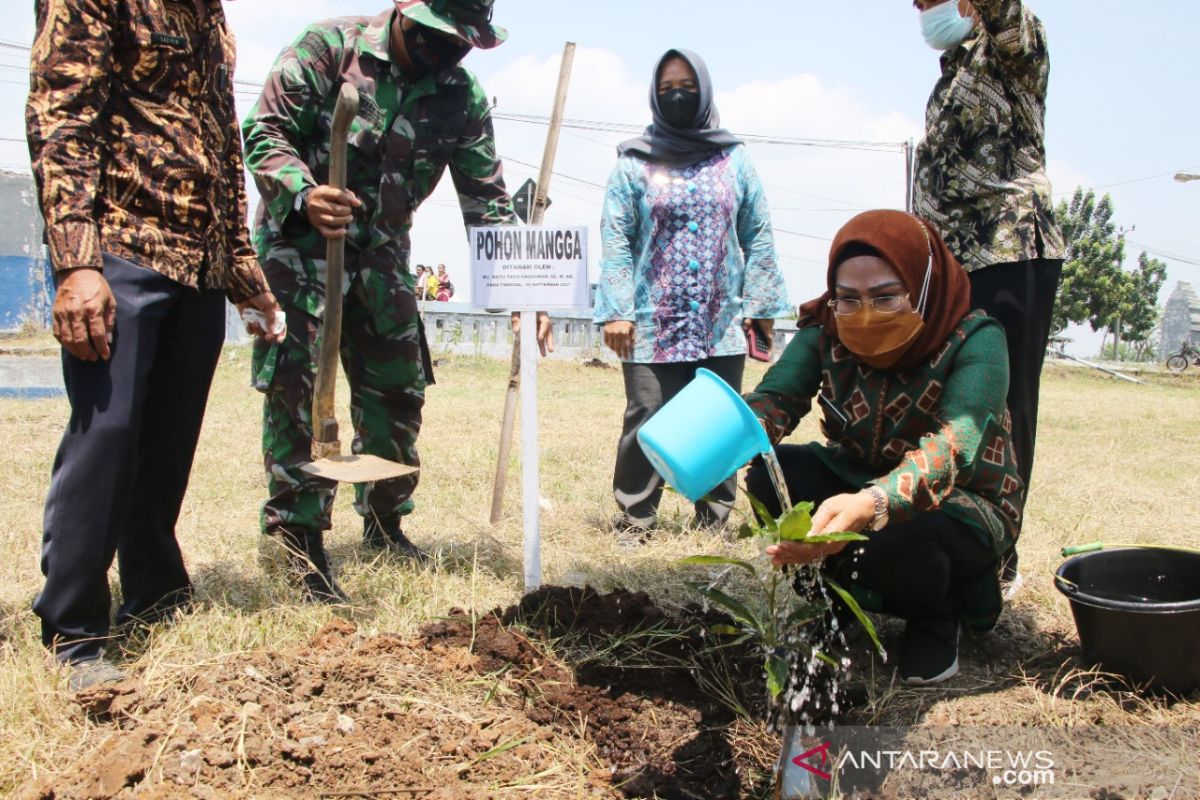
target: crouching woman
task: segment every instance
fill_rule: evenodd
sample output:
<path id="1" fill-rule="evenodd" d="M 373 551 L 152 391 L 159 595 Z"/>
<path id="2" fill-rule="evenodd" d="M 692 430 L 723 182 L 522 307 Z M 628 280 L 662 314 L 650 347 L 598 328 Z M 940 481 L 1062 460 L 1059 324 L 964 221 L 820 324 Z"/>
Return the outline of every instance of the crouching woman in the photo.
<path id="1" fill-rule="evenodd" d="M 960 623 L 974 630 L 990 630 L 1000 613 L 999 558 L 1015 545 L 1025 493 L 1014 462 L 1005 402 L 1009 378 L 1004 331 L 997 322 L 971 307 L 968 277 L 931 225 L 904 212 L 880 210 L 860 214 L 841 228 L 831 248 L 826 294 L 800 307 L 799 331 L 748 400 L 775 445 L 792 502 L 814 502 L 813 533 L 852 531 L 868 534 L 865 543 L 812 545 L 784 542 L 767 550 L 776 565 L 812 563 L 825 556 L 822 569 L 850 589 L 865 608 L 899 617 L 907 621 L 898 659 L 902 679 L 909 684 L 935 684 L 957 674 Z M 821 409 L 825 444 L 778 445 L 817 402 Z M 760 461 L 747 474 L 747 489 L 775 512 L 779 500 Z"/>

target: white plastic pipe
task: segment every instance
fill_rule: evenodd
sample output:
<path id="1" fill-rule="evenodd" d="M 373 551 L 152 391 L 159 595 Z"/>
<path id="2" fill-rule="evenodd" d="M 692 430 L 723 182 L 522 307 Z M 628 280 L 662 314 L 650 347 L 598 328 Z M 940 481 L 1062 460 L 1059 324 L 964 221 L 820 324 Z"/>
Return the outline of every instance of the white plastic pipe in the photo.
<path id="1" fill-rule="evenodd" d="M 540 589 L 541 576 L 540 505 L 537 392 L 538 351 L 536 311 L 522 311 L 520 344 L 521 350 L 520 378 L 521 404 L 523 503 L 524 535 L 524 577 L 526 593 Z"/>

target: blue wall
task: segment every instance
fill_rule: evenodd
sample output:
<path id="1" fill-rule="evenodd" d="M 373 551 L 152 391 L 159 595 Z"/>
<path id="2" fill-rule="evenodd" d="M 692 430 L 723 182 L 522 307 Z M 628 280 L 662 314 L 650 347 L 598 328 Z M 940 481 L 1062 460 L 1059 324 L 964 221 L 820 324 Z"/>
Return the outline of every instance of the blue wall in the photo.
<path id="1" fill-rule="evenodd" d="M 50 283 L 45 260 L 26 256 L 14 256 L 0 255 L 0 331 L 11 331 L 19 329 L 29 321 L 44 327 L 49 324 L 49 299 L 46 288 Z"/>

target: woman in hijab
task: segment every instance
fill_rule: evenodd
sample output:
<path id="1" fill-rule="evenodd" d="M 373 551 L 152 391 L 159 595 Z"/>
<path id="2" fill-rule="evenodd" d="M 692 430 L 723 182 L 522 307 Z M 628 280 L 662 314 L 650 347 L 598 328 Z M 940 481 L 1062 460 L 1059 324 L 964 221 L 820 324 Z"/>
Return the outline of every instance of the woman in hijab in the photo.
<path id="1" fill-rule="evenodd" d="M 900 211 L 869 211 L 844 225 L 832 244 L 825 294 L 801 307 L 800 330 L 754 392 L 746 396 L 776 447 L 792 502 L 814 502 L 813 533 L 851 531 L 867 533 L 869 540 L 848 546 L 783 543 L 767 550 L 776 565 L 805 564 L 827 557 L 821 569 L 849 587 L 864 607 L 907 620 L 898 660 L 901 678 L 911 684 L 935 684 L 957 674 L 960 622 L 975 630 L 990 630 L 1001 611 L 998 558 L 1014 547 L 1025 495 L 1014 460 L 1005 405 L 1008 365 L 1004 331 L 995 320 L 969 307 L 970 288 L 967 275 L 930 224 Z M 816 400 L 822 409 L 825 444 L 780 445 Z M 746 477 L 747 490 L 778 514 L 779 502 L 763 464 L 757 461 Z"/>
<path id="2" fill-rule="evenodd" d="M 627 403 L 612 484 L 620 513 L 614 523 L 626 544 L 640 541 L 655 524 L 663 483 L 638 446 L 635 436 L 642 423 L 692 379 L 699 367 L 709 368 L 740 392 L 749 333 L 752 329 L 760 350 L 769 350 L 774 318 L 789 313 L 783 277 L 777 263 L 767 201 L 743 144 L 720 126 L 709 73 L 702 59 L 688 50 L 668 50 L 655 69 L 649 97 L 653 120 L 643 136 L 624 142 L 608 185 L 602 220 L 603 254 L 594 320 L 604 325 L 605 343 L 622 359 Z M 696 505 L 696 526 L 720 527 L 727 518 L 736 487 L 732 478 Z"/>

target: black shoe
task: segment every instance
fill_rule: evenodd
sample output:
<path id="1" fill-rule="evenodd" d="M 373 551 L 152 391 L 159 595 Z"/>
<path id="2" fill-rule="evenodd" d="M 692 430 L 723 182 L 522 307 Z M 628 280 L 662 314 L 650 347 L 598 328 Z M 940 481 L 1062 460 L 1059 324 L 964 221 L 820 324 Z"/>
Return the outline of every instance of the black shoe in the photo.
<path id="1" fill-rule="evenodd" d="M 128 676 L 109 661 L 103 655 L 93 659 L 71 663 L 67 665 L 69 671 L 67 683 L 70 691 L 77 692 L 102 684 L 114 683 L 126 680 Z"/>
<path id="2" fill-rule="evenodd" d="M 193 589 L 190 585 L 169 593 L 148 607 L 138 610 L 129 609 L 124 602 L 117 612 L 113 630 L 115 635 L 126 635 L 140 628 L 147 628 L 160 623 L 171 625 L 182 615 L 192 610 L 195 606 Z"/>
<path id="3" fill-rule="evenodd" d="M 690 526 L 693 530 L 719 535 L 725 531 L 727 519 L 719 519 L 712 515 L 707 513 L 696 513 L 691 521 Z"/>
<path id="4" fill-rule="evenodd" d="M 399 520 L 382 520 L 372 514 L 364 518 L 363 542 L 368 548 L 378 551 L 387 551 L 404 559 L 413 561 L 422 566 L 429 564 L 432 558 L 404 535 Z"/>
<path id="5" fill-rule="evenodd" d="M 280 529 L 279 536 L 287 552 L 289 570 L 301 579 L 305 602 L 320 603 L 333 605 L 350 603 L 350 599 L 336 582 L 323 543 L 322 532 L 303 529 Z"/>
<path id="6" fill-rule="evenodd" d="M 617 535 L 617 546 L 628 548 L 637 547 L 647 542 L 650 538 L 652 530 L 657 526 L 657 520 L 653 518 L 647 519 L 639 519 L 631 517 L 624 513 L 617 513 L 611 521 L 612 528 Z"/>
<path id="7" fill-rule="evenodd" d="M 958 674 L 958 646 L 960 626 L 958 618 L 946 620 L 909 620 L 906 624 L 900 648 L 899 661 L 900 677 L 905 684 L 920 686 L 936 684 L 947 680 Z"/>

